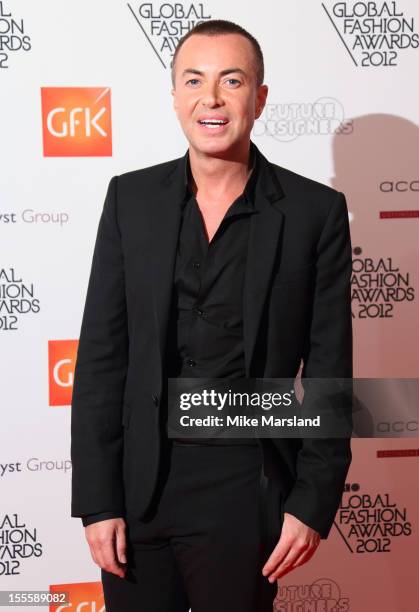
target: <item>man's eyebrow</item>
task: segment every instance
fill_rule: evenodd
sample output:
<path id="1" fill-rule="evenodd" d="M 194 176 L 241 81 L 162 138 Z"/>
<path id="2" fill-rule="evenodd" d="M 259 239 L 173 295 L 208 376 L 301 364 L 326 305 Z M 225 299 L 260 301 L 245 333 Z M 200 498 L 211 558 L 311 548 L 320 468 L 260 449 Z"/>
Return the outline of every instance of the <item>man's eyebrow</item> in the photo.
<path id="1" fill-rule="evenodd" d="M 232 67 L 221 70 L 219 74 L 222 76 L 232 73 L 238 73 L 244 75 L 242 76 L 247 76 L 246 72 L 242 69 L 238 67 Z M 204 72 L 201 71 L 197 69 L 191 68 L 186 68 L 182 73 L 182 77 L 189 73 L 200 75 L 204 75 Z"/>

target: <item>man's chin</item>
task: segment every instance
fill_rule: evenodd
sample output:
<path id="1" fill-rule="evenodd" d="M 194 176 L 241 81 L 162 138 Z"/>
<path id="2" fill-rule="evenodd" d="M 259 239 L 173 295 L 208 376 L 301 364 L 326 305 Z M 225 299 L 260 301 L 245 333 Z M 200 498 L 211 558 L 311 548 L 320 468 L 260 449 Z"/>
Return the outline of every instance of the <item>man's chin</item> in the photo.
<path id="1" fill-rule="evenodd" d="M 211 142 L 207 142 L 200 140 L 189 141 L 190 144 L 195 150 L 198 154 L 207 155 L 217 157 L 224 157 L 237 149 L 238 143 L 229 141 L 230 142 L 225 141 L 223 142 L 220 138 L 218 141 L 214 138 Z"/>

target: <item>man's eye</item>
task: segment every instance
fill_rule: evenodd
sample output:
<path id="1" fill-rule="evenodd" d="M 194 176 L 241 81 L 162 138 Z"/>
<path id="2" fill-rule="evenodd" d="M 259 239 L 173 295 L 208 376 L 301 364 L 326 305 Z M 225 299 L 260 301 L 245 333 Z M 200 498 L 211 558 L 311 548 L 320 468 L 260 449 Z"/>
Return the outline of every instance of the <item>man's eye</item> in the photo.
<path id="1" fill-rule="evenodd" d="M 186 84 L 190 83 L 194 84 L 195 83 L 198 83 L 199 81 L 198 79 L 194 78 L 190 79 L 186 82 Z M 191 82 L 195 82 L 193 83 Z"/>
<path id="2" fill-rule="evenodd" d="M 240 81 L 239 80 L 234 78 L 227 79 L 228 82 L 232 82 L 239 83 L 240 85 Z"/>

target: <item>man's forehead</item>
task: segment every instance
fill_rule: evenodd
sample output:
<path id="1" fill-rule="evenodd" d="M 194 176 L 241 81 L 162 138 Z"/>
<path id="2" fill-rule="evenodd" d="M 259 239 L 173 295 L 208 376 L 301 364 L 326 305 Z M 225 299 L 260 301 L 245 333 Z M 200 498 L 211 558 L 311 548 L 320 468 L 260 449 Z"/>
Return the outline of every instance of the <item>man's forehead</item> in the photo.
<path id="1" fill-rule="evenodd" d="M 244 69 L 247 62 L 251 61 L 253 54 L 253 50 L 251 44 L 245 37 L 235 34 L 226 34 L 209 36 L 196 34 L 189 37 L 183 44 L 178 53 L 178 60 L 190 63 L 189 59 L 191 55 L 196 59 L 203 60 L 209 65 L 215 63 L 219 64 L 221 59 L 225 67 L 232 66 L 239 66 Z"/>

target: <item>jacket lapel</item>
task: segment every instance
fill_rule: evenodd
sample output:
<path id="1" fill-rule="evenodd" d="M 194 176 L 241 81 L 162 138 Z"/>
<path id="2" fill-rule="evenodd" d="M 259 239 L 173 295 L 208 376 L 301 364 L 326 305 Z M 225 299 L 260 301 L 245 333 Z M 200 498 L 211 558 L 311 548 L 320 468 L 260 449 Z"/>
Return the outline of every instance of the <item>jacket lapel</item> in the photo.
<path id="1" fill-rule="evenodd" d="M 274 264 L 277 255 L 283 221 L 283 214 L 276 203 L 283 197 L 284 193 L 271 165 L 256 147 L 259 163 L 259 175 L 255 191 L 255 206 L 258 213 L 251 216 L 248 249 L 243 298 L 243 327 L 245 354 L 246 377 L 251 377 L 251 365 L 263 312 L 267 297 Z"/>
<path id="2" fill-rule="evenodd" d="M 188 151 L 179 159 L 176 165 L 163 180 L 159 191 L 151 206 L 151 259 L 153 294 L 153 302 L 160 360 L 160 384 L 162 379 L 163 362 L 172 293 L 178 235 L 180 227 L 181 215 L 181 204 L 185 196 L 184 172 Z"/>
<path id="3" fill-rule="evenodd" d="M 243 298 L 243 326 L 245 353 L 246 376 L 251 376 L 251 364 L 263 311 L 278 247 L 284 213 L 274 204 L 285 195 L 271 165 L 253 142 L 259 163 L 259 174 L 255 190 L 255 207 L 258 213 L 251 215 L 248 249 Z M 185 196 L 185 170 L 188 154 L 188 150 L 184 156 L 178 159 L 175 166 L 162 181 L 160 189 L 151 206 L 151 223 L 150 230 L 152 238 L 151 260 L 155 319 L 160 360 L 160 383 L 163 366 L 165 346 L 170 310 L 177 242 L 181 216 L 181 204 Z"/>

